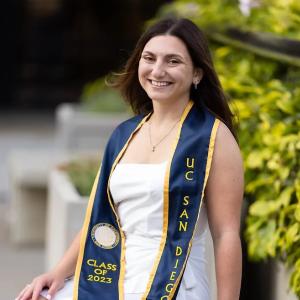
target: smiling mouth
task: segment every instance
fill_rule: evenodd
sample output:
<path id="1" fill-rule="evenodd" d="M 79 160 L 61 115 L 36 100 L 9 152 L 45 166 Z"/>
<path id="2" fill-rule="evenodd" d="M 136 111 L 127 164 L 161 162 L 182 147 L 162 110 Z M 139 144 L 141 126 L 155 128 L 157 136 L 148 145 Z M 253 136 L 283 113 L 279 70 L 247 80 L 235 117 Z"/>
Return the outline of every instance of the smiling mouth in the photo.
<path id="1" fill-rule="evenodd" d="M 150 82 L 152 86 L 159 87 L 165 87 L 170 85 L 173 83 L 166 81 L 160 81 L 150 80 L 149 78 L 149 82 Z"/>

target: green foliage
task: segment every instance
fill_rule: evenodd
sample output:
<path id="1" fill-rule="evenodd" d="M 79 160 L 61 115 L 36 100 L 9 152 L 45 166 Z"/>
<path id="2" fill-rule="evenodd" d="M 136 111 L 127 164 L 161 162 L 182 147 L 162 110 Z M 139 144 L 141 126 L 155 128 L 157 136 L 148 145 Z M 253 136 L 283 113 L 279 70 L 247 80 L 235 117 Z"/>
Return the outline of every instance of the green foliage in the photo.
<path id="1" fill-rule="evenodd" d="M 99 162 L 98 160 L 89 158 L 91 159 L 80 159 L 74 160 L 62 167 L 67 173 L 78 192 L 81 196 L 89 196 L 90 193 L 92 188 L 95 177 L 99 168 Z"/>
<path id="2" fill-rule="evenodd" d="M 80 100 L 82 104 L 83 109 L 90 111 L 97 112 L 124 112 L 128 111 L 128 107 L 124 102 L 119 92 L 107 86 L 104 78 L 100 78 L 96 80 L 85 85 Z"/>
<path id="3" fill-rule="evenodd" d="M 246 26 L 250 27 L 253 31 L 267 31 L 275 33 L 279 35 L 287 36 L 296 38 L 300 38 L 299 25 L 300 27 L 300 5 L 299 1 L 295 0 L 281 1 L 283 0 L 262 0 L 260 6 L 252 10 L 250 17 L 246 19 Z"/>
<path id="4" fill-rule="evenodd" d="M 283 261 L 292 268 L 292 274 L 290 280 L 291 289 L 300 297 L 300 129 L 300 69 L 274 60 L 261 57 L 249 51 L 237 49 L 231 45 L 212 42 L 211 47 L 216 68 L 223 86 L 231 99 L 231 108 L 238 114 L 240 125 L 239 131 L 240 145 L 244 157 L 245 173 L 245 194 L 250 204 L 246 225 L 245 237 L 248 242 L 248 251 L 251 258 L 255 260 L 262 260 L 272 257 Z M 177 0 L 172 4 L 161 9 L 159 17 L 170 13 L 189 17 L 205 30 L 211 28 L 233 26 L 246 30 L 270 32 L 287 37 L 295 37 L 300 38 L 300 2 L 295 0 L 285 1 L 276 0 L 266 1 L 261 1 L 261 6 L 253 9 L 249 17 L 241 15 L 236 1 L 206 1 L 202 0 L 192 1 Z"/>
<path id="5" fill-rule="evenodd" d="M 300 259 L 300 200 L 300 195 L 295 192 L 300 189 L 300 88 L 277 78 L 275 74 L 280 74 L 281 66 L 273 62 L 264 60 L 249 53 L 241 52 L 225 46 L 216 48 L 214 52 L 216 64 L 223 86 L 232 99 L 232 109 L 239 111 L 240 125 L 240 143 L 244 158 L 245 166 L 246 196 L 252 200 L 247 219 L 246 239 L 248 240 L 248 247 L 249 255 L 255 260 L 265 259 L 269 257 L 276 257 L 285 261 L 292 266 Z M 299 295 L 300 283 L 299 279 L 300 269 L 295 267 L 291 282 L 294 291 Z"/>
<path id="6" fill-rule="evenodd" d="M 173 3 L 162 7 L 158 15 L 158 17 L 169 15 L 178 15 L 188 17 L 198 24 L 201 28 L 216 27 L 227 27 L 234 26 L 244 30 L 248 30 L 265 32 L 269 32 L 286 37 L 296 38 L 300 38 L 300 2 L 297 0 L 260 0 L 258 6 L 253 7 L 249 16 L 244 16 L 239 9 L 238 0 L 215 0 L 213 1 L 199 0 L 190 1 L 186 0 L 178 0 Z"/>

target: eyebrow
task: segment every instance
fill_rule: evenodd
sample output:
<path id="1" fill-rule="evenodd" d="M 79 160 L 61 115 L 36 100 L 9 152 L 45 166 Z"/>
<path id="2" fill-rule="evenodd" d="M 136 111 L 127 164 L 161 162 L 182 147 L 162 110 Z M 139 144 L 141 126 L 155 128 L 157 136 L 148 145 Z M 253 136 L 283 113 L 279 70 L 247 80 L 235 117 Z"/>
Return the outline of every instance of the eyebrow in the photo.
<path id="1" fill-rule="evenodd" d="M 176 57 L 174 58 L 179 58 L 183 60 L 184 60 L 184 57 L 179 54 L 173 53 L 175 54 L 169 53 L 171 54 L 167 54 L 166 57 L 167 58 L 172 58 Z M 145 51 L 141 53 L 144 54 L 149 54 L 155 56 L 155 54 L 150 51 Z"/>

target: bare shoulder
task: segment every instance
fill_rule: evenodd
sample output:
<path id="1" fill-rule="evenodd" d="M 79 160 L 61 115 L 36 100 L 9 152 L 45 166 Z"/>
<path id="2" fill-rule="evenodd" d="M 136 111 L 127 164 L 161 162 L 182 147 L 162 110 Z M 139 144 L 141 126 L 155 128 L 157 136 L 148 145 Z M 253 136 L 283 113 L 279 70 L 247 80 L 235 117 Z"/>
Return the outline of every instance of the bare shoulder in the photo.
<path id="1" fill-rule="evenodd" d="M 233 164 L 237 167 L 242 167 L 242 158 L 240 150 L 238 144 L 233 135 L 229 129 L 224 123 L 220 121 L 216 136 L 214 153 L 213 158 L 213 163 L 221 166 L 226 165 L 227 166 Z"/>
<path id="2" fill-rule="evenodd" d="M 207 196 L 215 196 L 218 192 L 220 195 L 224 195 L 224 191 L 240 194 L 243 189 L 244 179 L 243 163 L 241 153 L 238 144 L 235 139 L 233 135 L 226 125 L 222 122 L 220 122 L 216 135 L 215 144 L 211 168 L 206 188 Z"/>

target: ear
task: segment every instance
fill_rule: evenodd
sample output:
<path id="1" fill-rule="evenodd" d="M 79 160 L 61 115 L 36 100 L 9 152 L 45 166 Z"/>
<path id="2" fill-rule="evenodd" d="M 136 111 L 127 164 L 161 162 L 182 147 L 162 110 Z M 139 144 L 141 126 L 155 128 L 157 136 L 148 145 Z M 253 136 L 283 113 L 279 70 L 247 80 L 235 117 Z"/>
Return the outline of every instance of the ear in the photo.
<path id="1" fill-rule="evenodd" d="M 199 83 L 203 77 L 203 70 L 200 68 L 195 68 L 193 78 L 193 82 L 195 82 Z"/>

